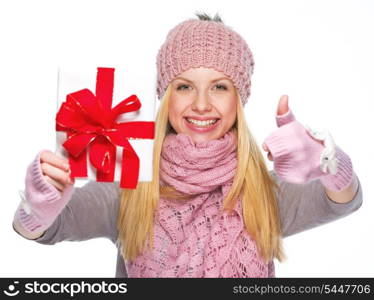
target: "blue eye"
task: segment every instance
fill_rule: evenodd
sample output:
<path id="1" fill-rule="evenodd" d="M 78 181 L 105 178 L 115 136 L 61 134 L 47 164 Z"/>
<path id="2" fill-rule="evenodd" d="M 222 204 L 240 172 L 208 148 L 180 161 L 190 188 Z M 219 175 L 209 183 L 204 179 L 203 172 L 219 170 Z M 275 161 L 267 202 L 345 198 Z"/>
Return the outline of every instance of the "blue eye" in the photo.
<path id="1" fill-rule="evenodd" d="M 177 90 L 185 90 L 184 86 L 185 87 L 189 88 L 188 87 L 188 85 L 182 84 L 183 85 L 179 85 L 177 88 Z"/>

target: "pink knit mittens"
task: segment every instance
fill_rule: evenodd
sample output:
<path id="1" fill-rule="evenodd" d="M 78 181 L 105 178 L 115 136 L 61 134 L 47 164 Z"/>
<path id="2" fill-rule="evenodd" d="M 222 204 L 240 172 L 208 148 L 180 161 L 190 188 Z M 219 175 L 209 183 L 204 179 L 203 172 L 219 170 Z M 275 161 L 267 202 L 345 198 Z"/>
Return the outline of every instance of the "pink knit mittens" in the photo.
<path id="1" fill-rule="evenodd" d="M 301 123 L 296 120 L 290 108 L 285 114 L 276 116 L 276 123 L 279 128 L 267 137 L 264 142 L 273 157 L 274 163 L 274 170 L 279 177 L 288 182 L 301 184 L 306 183 L 314 179 L 319 178 L 322 184 L 330 190 L 336 191 L 340 191 L 349 186 L 352 181 L 354 174 L 350 157 L 336 145 L 328 131 L 320 132 L 315 132 L 307 126 L 304 127 Z"/>
<path id="2" fill-rule="evenodd" d="M 40 233 L 45 231 L 54 221 L 63 209 L 70 199 L 73 191 L 73 185 L 71 184 L 66 187 L 62 193 L 56 189 L 53 185 L 46 181 L 41 170 L 40 159 L 41 150 L 33 161 L 29 166 L 26 173 L 25 186 L 25 194 L 21 193 L 22 200 L 16 212 L 16 217 L 24 229 L 31 233 Z"/>

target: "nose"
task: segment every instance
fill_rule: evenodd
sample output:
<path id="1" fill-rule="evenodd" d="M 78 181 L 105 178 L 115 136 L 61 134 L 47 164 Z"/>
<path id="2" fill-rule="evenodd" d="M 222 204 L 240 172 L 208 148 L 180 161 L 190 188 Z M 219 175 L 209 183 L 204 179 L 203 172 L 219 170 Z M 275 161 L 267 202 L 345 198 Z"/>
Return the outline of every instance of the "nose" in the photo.
<path id="1" fill-rule="evenodd" d="M 210 111 L 212 108 L 212 106 L 210 102 L 209 95 L 208 95 L 205 93 L 202 92 L 197 94 L 191 107 L 193 111 L 199 112 L 203 112 Z"/>

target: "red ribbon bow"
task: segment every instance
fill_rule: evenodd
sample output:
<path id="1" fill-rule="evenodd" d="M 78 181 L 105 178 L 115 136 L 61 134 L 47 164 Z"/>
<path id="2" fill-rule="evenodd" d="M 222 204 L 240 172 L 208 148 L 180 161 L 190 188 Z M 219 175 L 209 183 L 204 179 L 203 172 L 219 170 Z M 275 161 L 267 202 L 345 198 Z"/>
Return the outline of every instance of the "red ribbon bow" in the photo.
<path id="1" fill-rule="evenodd" d="M 141 108 L 141 103 L 136 95 L 132 95 L 112 108 L 112 99 L 114 79 L 114 68 L 98 68 L 96 83 L 96 96 L 88 89 L 84 89 L 68 94 L 65 101 L 61 106 L 56 116 L 56 131 L 63 131 L 67 133 L 67 139 L 62 146 L 68 151 L 72 177 L 87 177 L 87 151 L 91 163 L 96 169 L 97 181 L 106 182 L 112 182 L 114 177 L 116 158 L 116 146 L 123 146 L 121 175 L 120 184 L 121 188 L 136 188 L 139 174 L 139 159 L 127 138 L 154 139 L 154 122 L 139 121 L 119 123 L 115 120 L 121 114 L 136 111 Z"/>

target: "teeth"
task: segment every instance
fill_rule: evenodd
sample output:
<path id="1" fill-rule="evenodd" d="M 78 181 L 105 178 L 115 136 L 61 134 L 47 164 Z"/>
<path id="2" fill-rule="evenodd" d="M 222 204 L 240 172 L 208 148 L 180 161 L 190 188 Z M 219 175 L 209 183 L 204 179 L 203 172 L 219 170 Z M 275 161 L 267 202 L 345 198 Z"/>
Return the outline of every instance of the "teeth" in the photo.
<path id="1" fill-rule="evenodd" d="M 189 122 L 196 125 L 201 126 L 208 126 L 213 124 L 216 123 L 217 119 L 215 120 L 209 120 L 201 121 L 187 118 L 188 122 Z"/>

